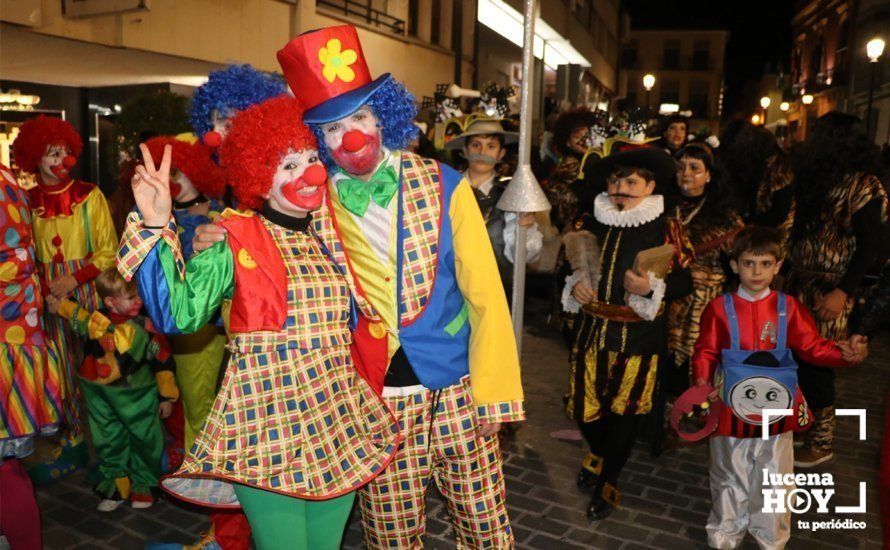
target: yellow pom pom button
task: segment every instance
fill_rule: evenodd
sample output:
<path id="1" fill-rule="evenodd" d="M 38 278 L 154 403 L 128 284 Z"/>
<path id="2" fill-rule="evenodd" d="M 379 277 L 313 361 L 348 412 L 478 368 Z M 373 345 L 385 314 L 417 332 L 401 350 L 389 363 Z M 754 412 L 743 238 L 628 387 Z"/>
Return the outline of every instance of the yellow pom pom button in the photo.
<path id="1" fill-rule="evenodd" d="M 257 267 L 257 263 L 255 261 L 247 251 L 246 249 L 242 248 L 238 253 L 238 261 L 241 266 L 247 269 L 253 269 Z"/>
<path id="2" fill-rule="evenodd" d="M 370 324 L 369 329 L 370 334 L 375 338 L 380 339 L 384 338 L 388 332 L 383 324 L 384 323 L 376 322 Z"/>

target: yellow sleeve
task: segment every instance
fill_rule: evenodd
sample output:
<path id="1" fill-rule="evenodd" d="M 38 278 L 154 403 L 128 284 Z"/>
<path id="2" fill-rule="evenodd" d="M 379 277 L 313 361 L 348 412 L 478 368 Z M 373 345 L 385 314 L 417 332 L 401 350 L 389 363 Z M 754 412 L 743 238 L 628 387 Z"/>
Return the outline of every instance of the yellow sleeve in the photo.
<path id="1" fill-rule="evenodd" d="M 97 186 L 91 193 L 87 200 L 86 209 L 89 217 L 90 231 L 89 237 L 92 249 L 91 263 L 101 272 L 114 266 L 115 255 L 118 245 L 118 241 L 108 205 L 104 196 Z"/>
<path id="2" fill-rule="evenodd" d="M 479 419 L 490 422 L 510 422 L 524 419 L 523 394 L 518 356 L 507 301 L 488 234 L 470 185 L 463 179 L 454 191 L 449 211 L 452 227 L 457 281 L 468 307 L 470 327 L 469 362 L 471 388 Z"/>

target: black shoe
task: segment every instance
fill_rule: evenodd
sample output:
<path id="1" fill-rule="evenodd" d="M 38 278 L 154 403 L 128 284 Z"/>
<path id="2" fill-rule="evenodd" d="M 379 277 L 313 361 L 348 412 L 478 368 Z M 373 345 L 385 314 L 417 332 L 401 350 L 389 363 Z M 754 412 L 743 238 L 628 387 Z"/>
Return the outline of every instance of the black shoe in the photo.
<path id="1" fill-rule="evenodd" d="M 596 487 L 598 477 L 602 470 L 602 458 L 592 453 L 588 453 L 585 458 L 580 469 L 577 477 L 576 484 L 579 490 L 586 494 L 592 494 Z"/>
<path id="2" fill-rule="evenodd" d="M 577 476 L 576 485 L 580 491 L 586 494 L 591 494 L 596 487 L 598 476 L 586 468 L 582 466 L 579 471 Z"/>
<path id="3" fill-rule="evenodd" d="M 608 517 L 615 508 L 617 508 L 620 502 L 620 492 L 611 484 L 607 482 L 601 488 L 596 491 L 588 507 L 587 517 L 591 521 L 598 521 Z"/>
<path id="4" fill-rule="evenodd" d="M 587 516 L 590 521 L 598 521 L 604 519 L 610 515 L 614 507 L 607 501 L 600 496 L 594 496 L 588 507 Z"/>

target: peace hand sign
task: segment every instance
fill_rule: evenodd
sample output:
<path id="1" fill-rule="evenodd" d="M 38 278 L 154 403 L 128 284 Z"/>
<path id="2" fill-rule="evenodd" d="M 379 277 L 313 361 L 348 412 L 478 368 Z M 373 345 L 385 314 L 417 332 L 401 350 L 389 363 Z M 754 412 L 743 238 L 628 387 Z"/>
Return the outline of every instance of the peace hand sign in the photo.
<path id="1" fill-rule="evenodd" d="M 165 146 L 160 168 L 156 168 L 150 152 L 145 144 L 141 144 L 140 149 L 142 153 L 144 164 L 136 167 L 131 183 L 136 204 L 142 216 L 145 225 L 156 227 L 164 226 L 169 222 L 172 212 L 172 199 L 169 182 L 172 153 L 172 148 L 169 144 Z"/>

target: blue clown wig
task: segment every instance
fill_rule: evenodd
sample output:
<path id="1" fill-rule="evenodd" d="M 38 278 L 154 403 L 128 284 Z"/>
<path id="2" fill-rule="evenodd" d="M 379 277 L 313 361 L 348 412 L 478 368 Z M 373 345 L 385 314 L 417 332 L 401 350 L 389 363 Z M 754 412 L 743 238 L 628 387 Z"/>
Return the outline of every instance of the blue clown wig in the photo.
<path id="1" fill-rule="evenodd" d="M 190 124 L 199 138 L 212 129 L 211 113 L 214 109 L 222 111 L 231 109 L 242 110 L 286 92 L 285 83 L 280 77 L 274 74 L 261 72 L 249 65 L 232 65 L 225 69 L 209 73 L 209 80 L 195 91 L 189 110 Z"/>
<path id="2" fill-rule="evenodd" d="M 382 129 L 382 138 L 383 146 L 390 150 L 398 150 L 405 149 L 417 136 L 419 129 L 414 123 L 417 112 L 414 96 L 400 83 L 390 77 L 373 94 L 366 103 L 371 107 L 375 115 L 379 120 L 378 124 Z M 309 124 L 316 137 L 320 156 L 325 165 L 332 170 L 337 166 L 325 144 L 321 124 Z"/>

